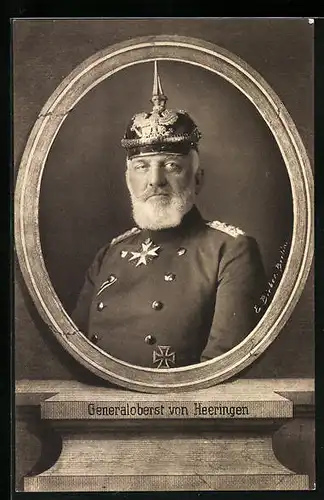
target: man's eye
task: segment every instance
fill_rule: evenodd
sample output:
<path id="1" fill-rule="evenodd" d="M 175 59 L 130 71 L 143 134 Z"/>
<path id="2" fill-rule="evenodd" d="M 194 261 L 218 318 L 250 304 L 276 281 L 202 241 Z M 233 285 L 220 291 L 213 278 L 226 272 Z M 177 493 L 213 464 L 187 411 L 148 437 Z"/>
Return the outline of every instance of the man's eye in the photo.
<path id="1" fill-rule="evenodd" d="M 146 170 L 147 169 L 147 165 L 143 164 L 138 164 L 134 166 L 134 169 L 140 171 Z"/>
<path id="2" fill-rule="evenodd" d="M 177 163 L 172 161 L 165 164 L 165 169 L 170 172 L 180 172 L 182 168 L 180 164 Z"/>

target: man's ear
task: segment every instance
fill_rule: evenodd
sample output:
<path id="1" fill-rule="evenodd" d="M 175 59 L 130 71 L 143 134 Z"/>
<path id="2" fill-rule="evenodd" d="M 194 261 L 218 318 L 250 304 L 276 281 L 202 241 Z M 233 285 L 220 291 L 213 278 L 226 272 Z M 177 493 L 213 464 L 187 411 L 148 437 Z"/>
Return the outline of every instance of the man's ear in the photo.
<path id="1" fill-rule="evenodd" d="M 196 184 L 195 190 L 195 194 L 199 194 L 203 185 L 204 175 L 204 171 L 202 168 L 198 168 L 197 172 L 195 174 L 195 186 Z"/>

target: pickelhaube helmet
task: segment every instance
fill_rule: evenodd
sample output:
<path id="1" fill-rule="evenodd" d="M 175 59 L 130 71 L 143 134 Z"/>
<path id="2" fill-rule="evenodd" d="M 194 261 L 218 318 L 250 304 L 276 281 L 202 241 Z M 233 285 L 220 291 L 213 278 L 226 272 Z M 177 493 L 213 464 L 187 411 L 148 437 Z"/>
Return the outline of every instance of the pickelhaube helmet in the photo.
<path id="1" fill-rule="evenodd" d="M 198 149 L 198 142 L 201 137 L 201 133 L 194 122 L 186 111 L 180 110 L 166 109 L 167 98 L 163 91 L 157 68 L 157 61 L 154 61 L 154 74 L 153 89 L 151 101 L 153 106 L 152 111 L 135 114 L 128 125 L 124 136 L 121 141 L 122 146 L 126 149 L 128 158 L 135 156 L 166 152 L 178 154 L 187 154 L 191 148 Z"/>

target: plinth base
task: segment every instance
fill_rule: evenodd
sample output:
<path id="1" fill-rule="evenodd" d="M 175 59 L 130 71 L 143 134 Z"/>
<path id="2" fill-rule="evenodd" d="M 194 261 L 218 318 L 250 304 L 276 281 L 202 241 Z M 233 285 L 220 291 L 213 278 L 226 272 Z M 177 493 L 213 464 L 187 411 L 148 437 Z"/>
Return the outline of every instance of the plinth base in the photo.
<path id="1" fill-rule="evenodd" d="M 21 384 L 19 393 L 21 406 L 34 405 L 40 408 L 40 423 L 51 429 L 62 444 L 61 452 L 54 454 L 50 465 L 45 450 L 31 473 L 24 478 L 24 491 L 48 492 L 81 491 L 145 491 L 306 490 L 310 488 L 308 475 L 290 470 L 278 460 L 273 450 L 273 434 L 284 424 L 290 421 L 300 412 L 309 416 L 313 406 L 312 381 L 258 381 L 246 380 L 224 384 L 205 390 L 179 394 L 156 395 L 142 394 L 106 388 L 92 387 L 74 382 L 62 382 L 48 381 Z"/>
<path id="2" fill-rule="evenodd" d="M 128 491 L 245 491 L 253 490 L 262 491 L 268 490 L 272 491 L 287 490 L 308 490 L 308 481 L 306 476 L 286 475 L 274 475 L 270 476 L 258 475 L 207 475 L 196 477 L 192 475 L 188 476 L 159 475 L 151 476 L 121 476 L 107 477 L 107 475 L 90 477 L 80 476 L 65 476 L 53 477 L 50 479 L 42 477 L 36 477 L 29 481 L 25 482 L 25 491 L 42 492 L 49 491 L 53 492 L 76 491 L 90 491 L 94 492 L 107 491 L 115 492 Z"/>
<path id="3" fill-rule="evenodd" d="M 221 435 L 214 432 L 186 433 L 180 435 L 176 432 L 150 433 L 142 432 L 117 434 L 109 432 L 102 433 L 70 435 L 63 435 L 63 447 L 61 455 L 53 467 L 35 477 L 25 477 L 25 491 L 117 491 L 242 490 L 299 490 L 308 489 L 308 477 L 304 475 L 297 475 L 280 464 L 273 453 L 271 436 L 251 436 L 240 433 L 233 436 Z"/>

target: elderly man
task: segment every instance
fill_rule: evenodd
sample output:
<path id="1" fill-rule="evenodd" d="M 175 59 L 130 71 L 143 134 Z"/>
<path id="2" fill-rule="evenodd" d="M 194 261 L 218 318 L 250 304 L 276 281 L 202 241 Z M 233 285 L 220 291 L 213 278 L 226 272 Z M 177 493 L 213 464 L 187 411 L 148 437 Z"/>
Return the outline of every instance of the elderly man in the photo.
<path id="1" fill-rule="evenodd" d="M 254 307 L 265 284 L 264 270 L 256 241 L 239 229 L 217 221 L 210 222 L 204 221 L 195 204 L 196 196 L 202 187 L 203 171 L 199 163 L 198 144 L 201 135 L 196 125 L 186 112 L 166 109 L 166 97 L 163 92 L 155 62 L 155 69 L 151 112 L 137 114 L 132 119 L 121 142 L 127 153 L 126 181 L 130 193 L 136 227 L 117 237 L 99 251 L 86 275 L 85 282 L 72 318 L 94 344 L 114 357 L 135 365 L 164 369 L 190 365 L 217 357 L 237 345 L 254 328 L 256 321 Z"/>

